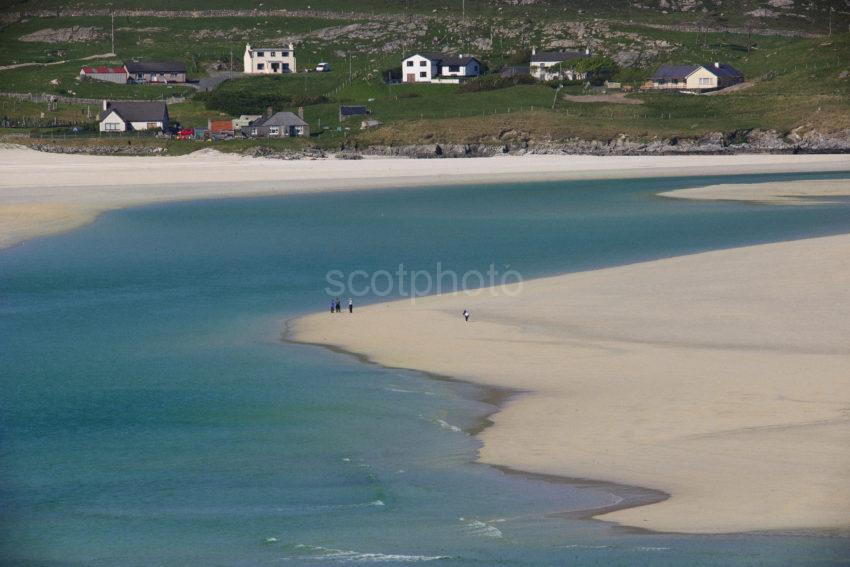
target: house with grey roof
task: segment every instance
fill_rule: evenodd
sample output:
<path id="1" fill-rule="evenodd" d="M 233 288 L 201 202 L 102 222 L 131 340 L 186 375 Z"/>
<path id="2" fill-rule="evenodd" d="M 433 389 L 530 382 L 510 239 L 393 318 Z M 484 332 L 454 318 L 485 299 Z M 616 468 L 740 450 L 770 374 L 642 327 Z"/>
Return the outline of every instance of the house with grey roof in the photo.
<path id="1" fill-rule="evenodd" d="M 167 130 L 169 126 L 169 118 L 167 104 L 161 101 L 143 102 L 109 101 L 104 100 L 102 111 L 99 117 L 99 131 L 104 132 L 116 132 L 162 130 Z"/>
<path id="2" fill-rule="evenodd" d="M 274 138 L 283 137 L 309 137 L 310 133 L 310 129 L 309 124 L 297 115 L 291 112 L 278 112 L 273 114 L 265 116 L 256 120 L 246 127 L 242 127 L 241 131 L 244 136 L 251 137 L 270 137 Z"/>
<path id="3" fill-rule="evenodd" d="M 582 51 L 559 51 L 539 52 L 533 47 L 530 62 L 530 71 L 532 76 L 539 80 L 546 81 L 559 79 L 570 80 L 582 80 L 586 79 L 586 73 L 577 72 L 574 67 L 574 63 L 584 58 L 590 57 L 591 53 L 589 49 Z"/>
<path id="4" fill-rule="evenodd" d="M 126 71 L 130 82 L 143 83 L 185 83 L 187 80 L 187 69 L 185 63 L 178 61 L 133 61 L 125 63 L 124 67 Z"/>
<path id="5" fill-rule="evenodd" d="M 661 65 L 644 86 L 644 88 L 654 90 L 669 90 L 693 92 L 704 92 L 722 89 L 744 81 L 744 75 L 731 65 L 716 62 L 708 65 Z"/>
<path id="6" fill-rule="evenodd" d="M 465 55 L 456 56 L 437 53 L 419 52 L 411 55 L 402 61 L 402 72 L 404 83 L 452 83 L 456 84 L 478 76 L 482 73 L 482 64 L 476 57 Z"/>

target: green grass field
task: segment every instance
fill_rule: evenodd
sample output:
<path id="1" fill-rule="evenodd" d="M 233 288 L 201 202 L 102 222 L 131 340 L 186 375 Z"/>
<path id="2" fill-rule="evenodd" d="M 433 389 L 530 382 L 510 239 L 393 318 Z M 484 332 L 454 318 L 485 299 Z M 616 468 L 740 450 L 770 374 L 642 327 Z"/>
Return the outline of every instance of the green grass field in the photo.
<path id="1" fill-rule="evenodd" d="M 54 93 L 92 99 L 159 99 L 175 96 L 195 98 L 170 106 L 171 118 L 185 126 L 204 126 L 208 119 L 260 112 L 266 107 L 295 111 L 301 104 L 314 134 L 309 143 L 331 148 L 345 141 L 387 143 L 500 141 L 505 131 L 528 139 L 556 141 L 574 137 L 611 139 L 622 133 L 634 138 L 695 137 L 711 132 L 731 133 L 756 128 L 787 132 L 798 127 L 834 130 L 850 127 L 850 81 L 839 74 L 850 69 L 850 33 L 811 39 L 714 31 L 708 34 L 654 28 L 655 23 L 692 22 L 709 17 L 682 13 L 661 17 L 659 11 L 628 9 L 632 3 L 542 2 L 521 10 L 514 5 L 467 0 L 467 19 L 460 23 L 445 16 L 459 11 L 455 3 L 428 0 L 400 2 L 368 0 L 356 4 L 357 14 L 318 14 L 320 10 L 351 12 L 352 4 L 341 0 L 307 2 L 282 0 L 263 3 L 263 9 L 312 9 L 306 16 L 168 17 L 121 15 L 115 18 L 117 58 L 81 60 L 110 50 L 110 17 L 97 16 L 27 18 L 0 26 L 0 66 L 31 62 L 56 64 L 0 70 L 0 92 Z M 596 48 L 608 54 L 663 45 L 658 55 L 638 67 L 621 69 L 616 78 L 632 86 L 641 84 L 658 64 L 723 61 L 740 68 L 755 85 L 744 90 L 712 97 L 644 93 L 628 95 L 641 101 L 640 105 L 574 102 L 555 97 L 551 87 L 541 84 L 467 93 L 452 85 L 388 85 L 382 80 L 410 51 L 442 49 L 477 53 L 492 71 L 517 57 L 517 53 L 559 37 L 574 39 L 574 33 L 557 22 L 584 21 Z M 78 79 L 81 64 L 109 64 L 131 59 L 179 59 L 186 63 L 192 80 L 230 67 L 231 55 L 239 72 L 244 44 L 279 43 L 295 39 L 300 70 L 326 60 L 334 66 L 331 73 L 300 73 L 278 77 L 235 78 L 222 84 L 216 94 L 198 94 L 186 85 L 118 85 Z M 3 115 L 45 128 L 57 121 L 66 123 L 91 120 L 92 109 L 61 103 L 55 111 L 43 105 L 0 99 Z M 94 27 L 99 35 L 92 41 L 59 44 L 21 41 L 21 37 L 45 28 Z M 339 104 L 365 104 L 384 125 L 375 131 L 359 132 L 359 120 L 338 124 Z M 174 0 L 169 3 L 153 0 L 144 9 L 244 9 L 257 6 L 244 2 Z M 797 30 L 825 32 L 817 4 L 795 23 Z M 62 1 L 5 2 L 12 10 L 65 8 Z M 723 13 L 728 26 L 743 23 L 744 7 L 757 4 L 745 1 Z M 415 18 L 368 19 L 367 10 L 375 14 L 420 14 Z M 103 2 L 81 0 L 74 4 L 79 9 L 103 9 Z M 137 1 L 114 0 L 114 8 L 141 8 Z M 781 17 L 768 21 L 773 27 L 795 27 Z M 582 86 L 571 86 L 562 93 L 582 94 Z M 492 48 L 477 49 L 476 41 L 491 41 Z M 341 27 L 354 23 L 359 26 L 355 31 Z"/>

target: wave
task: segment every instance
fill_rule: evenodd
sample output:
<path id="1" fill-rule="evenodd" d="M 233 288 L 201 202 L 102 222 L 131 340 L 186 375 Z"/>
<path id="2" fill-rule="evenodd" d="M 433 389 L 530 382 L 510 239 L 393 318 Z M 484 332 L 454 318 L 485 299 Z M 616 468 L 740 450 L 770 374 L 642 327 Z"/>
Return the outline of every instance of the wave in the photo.
<path id="1" fill-rule="evenodd" d="M 465 520 L 464 518 L 460 518 L 461 521 L 465 521 L 466 523 L 463 531 L 468 534 L 477 536 L 493 538 L 503 538 L 503 533 L 498 528 L 480 520 Z"/>
<path id="2" fill-rule="evenodd" d="M 295 544 L 294 549 L 298 551 L 298 555 L 293 557 L 285 557 L 284 560 L 289 561 L 293 560 L 300 561 L 308 560 L 347 563 L 386 563 L 390 562 L 403 563 L 426 562 L 451 559 L 449 556 L 438 556 L 370 553 L 301 544 Z"/>
<path id="3" fill-rule="evenodd" d="M 439 424 L 441 428 L 454 432 L 463 433 L 463 431 L 461 428 L 451 424 L 441 419 L 435 419 L 436 423 Z"/>

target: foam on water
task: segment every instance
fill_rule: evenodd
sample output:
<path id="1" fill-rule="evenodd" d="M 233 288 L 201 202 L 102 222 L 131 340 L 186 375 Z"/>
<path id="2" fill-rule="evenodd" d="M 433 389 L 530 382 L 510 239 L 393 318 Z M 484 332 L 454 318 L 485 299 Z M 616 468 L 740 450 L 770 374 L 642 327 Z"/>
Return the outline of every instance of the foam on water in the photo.
<path id="1" fill-rule="evenodd" d="M 459 520 L 465 523 L 463 529 L 464 533 L 477 536 L 492 538 L 503 538 L 503 534 L 501 530 L 486 522 L 479 520 L 468 520 L 464 518 L 459 518 Z"/>
<path id="2" fill-rule="evenodd" d="M 296 544 L 293 548 L 299 552 L 297 556 L 281 558 L 285 561 L 322 561 L 344 563 L 404 563 L 427 562 L 452 559 L 448 556 L 439 556 L 392 554 L 346 550 L 302 544 Z"/>

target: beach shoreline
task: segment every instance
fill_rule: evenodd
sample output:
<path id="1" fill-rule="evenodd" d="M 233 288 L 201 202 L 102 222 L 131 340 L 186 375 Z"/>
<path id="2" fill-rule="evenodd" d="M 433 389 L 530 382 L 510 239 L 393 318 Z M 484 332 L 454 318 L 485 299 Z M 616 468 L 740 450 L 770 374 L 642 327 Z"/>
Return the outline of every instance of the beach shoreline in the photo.
<path id="1" fill-rule="evenodd" d="M 605 484 L 634 487 L 645 494 L 670 494 L 672 498 L 591 512 L 594 517 L 640 531 L 719 534 L 753 532 L 811 535 L 850 535 L 850 520 L 844 511 L 850 506 L 850 492 L 845 488 L 848 458 L 840 452 L 845 440 L 850 438 L 850 425 L 841 412 L 850 407 L 850 385 L 844 375 L 850 365 L 850 352 L 835 339 L 847 325 L 840 320 L 847 303 L 836 301 L 843 285 L 850 281 L 850 236 L 820 238 L 715 251 L 529 281 L 531 299 L 512 305 L 502 299 L 471 299 L 456 294 L 420 298 L 415 306 L 406 301 L 360 307 L 358 317 L 330 323 L 326 315 L 303 316 L 290 324 L 290 340 L 331 347 L 375 364 L 450 376 L 479 385 L 522 390 L 488 418 L 494 424 L 477 434 L 483 445 L 477 462 L 554 479 L 591 479 Z M 716 310 L 736 321 L 755 320 L 732 331 L 711 321 L 707 330 L 697 329 L 687 341 L 680 336 L 689 325 L 666 331 L 666 325 L 648 324 L 649 332 L 606 316 L 600 300 L 610 301 L 612 288 L 630 304 L 647 300 L 659 280 L 682 278 L 695 285 L 695 274 L 716 273 L 735 277 L 717 283 L 732 289 L 731 298 L 737 298 L 734 308 L 718 306 L 717 299 L 730 300 L 729 288 L 710 300 L 696 300 L 686 292 L 662 309 L 663 300 L 649 306 L 649 312 L 664 311 L 665 323 L 679 319 L 684 305 L 692 305 L 694 317 L 705 316 Z M 806 333 L 819 324 L 826 329 L 789 349 L 788 343 L 797 341 L 800 329 L 764 337 L 766 329 L 777 327 L 775 302 L 786 300 L 779 291 L 810 297 L 806 307 L 827 305 L 838 312 L 823 320 L 795 312 L 781 314 L 785 322 L 799 317 Z M 570 293 L 570 313 L 580 310 L 581 303 L 592 303 L 567 330 L 545 315 L 552 302 L 532 299 Z M 645 367 L 637 373 L 652 392 L 676 391 L 673 396 L 660 405 L 641 395 L 642 387 L 622 381 L 636 365 Z M 819 286 L 831 282 L 817 297 L 806 282 L 806 264 L 836 264 L 837 268 L 815 278 Z M 735 313 L 754 299 L 746 282 L 766 286 L 770 300 L 735 319 Z M 473 304 L 476 321 L 472 337 L 463 339 L 463 322 L 452 324 L 462 305 Z M 550 368 L 573 365 L 564 384 Z M 800 371 L 817 376 L 818 382 L 797 384 Z M 581 419 L 549 420 L 547 417 L 579 412 Z M 718 369 L 737 374 L 731 385 L 724 383 Z M 612 418 L 608 414 L 612 405 L 627 419 Z M 755 264 L 760 277 L 740 271 Z M 666 366 L 685 375 L 663 376 Z M 369 327 L 367 338 L 352 321 Z M 796 277 L 781 276 L 789 264 Z M 637 286 L 640 292 L 631 298 L 625 291 Z M 730 397 L 724 391 L 730 387 L 741 391 Z M 691 418 L 691 412 L 707 412 L 707 416 Z M 672 413 L 683 422 L 663 418 Z M 739 376 L 748 376 L 749 382 L 739 382 Z M 612 310 L 628 309 L 619 303 Z"/>
<path id="2" fill-rule="evenodd" d="M 200 199 L 261 196 L 323 192 L 520 182 L 716 175 L 721 167 L 724 174 L 800 173 L 850 171 L 850 159 L 842 154 L 786 155 L 682 156 L 559 156 L 545 155 L 505 156 L 459 160 L 395 158 L 370 158 L 359 160 L 280 160 L 229 155 L 210 150 L 179 157 L 130 157 L 51 154 L 18 147 L 2 147 L 0 155 L 0 249 L 13 246 L 32 238 L 65 232 L 87 224 L 106 211 L 140 205 Z"/>

